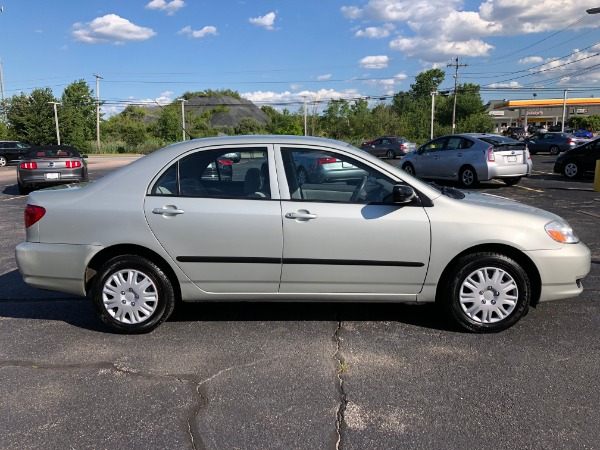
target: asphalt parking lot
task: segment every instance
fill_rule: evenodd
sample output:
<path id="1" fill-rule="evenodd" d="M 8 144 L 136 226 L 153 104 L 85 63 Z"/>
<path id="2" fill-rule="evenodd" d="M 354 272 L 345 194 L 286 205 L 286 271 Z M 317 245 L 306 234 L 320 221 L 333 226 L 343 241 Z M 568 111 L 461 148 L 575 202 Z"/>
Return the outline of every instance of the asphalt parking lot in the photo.
<path id="1" fill-rule="evenodd" d="M 317 304 L 217 304 L 180 306 L 169 320 L 151 334 L 138 336 L 115 335 L 102 325 L 86 299 L 27 287 L 22 281 L 14 260 L 14 247 L 24 239 L 22 213 L 27 198 L 17 194 L 14 164 L 0 169 L 0 234 L 4 240 L 0 255 L 0 449 L 132 449 L 255 449 L 493 448 L 497 449 L 598 448 L 600 437 L 600 384 L 597 380 L 600 367 L 600 193 L 594 191 L 591 176 L 573 182 L 553 173 L 553 156 L 534 155 L 534 175 L 511 188 L 500 182 L 483 183 L 478 190 L 514 199 L 555 212 L 567 219 L 592 252 L 592 271 L 584 281 L 585 291 L 577 298 L 540 304 L 514 327 L 496 335 L 473 335 L 455 329 L 431 305 Z M 132 158 L 90 158 L 90 179 L 97 178 Z"/>

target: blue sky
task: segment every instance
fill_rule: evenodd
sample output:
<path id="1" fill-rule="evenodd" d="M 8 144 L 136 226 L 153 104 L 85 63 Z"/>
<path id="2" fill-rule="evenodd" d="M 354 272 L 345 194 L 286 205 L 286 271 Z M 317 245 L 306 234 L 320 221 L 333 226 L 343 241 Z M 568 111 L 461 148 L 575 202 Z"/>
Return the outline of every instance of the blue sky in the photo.
<path id="1" fill-rule="evenodd" d="M 331 98 L 382 98 L 407 89 L 421 71 L 437 66 L 447 72 L 442 88 L 453 88 L 454 69 L 446 66 L 460 56 L 459 81 L 481 84 L 483 99 L 561 98 L 566 88 L 570 97 L 600 96 L 600 15 L 587 15 L 585 9 L 600 6 L 600 0 L 490 0 L 484 1 L 432 0 L 153 0 L 0 0 L 0 49 L 6 98 L 41 87 L 51 87 L 58 98 L 66 85 L 83 78 L 95 90 L 95 74 L 101 75 L 100 94 L 106 113 L 117 112 L 130 102 L 168 103 L 187 91 L 230 89 L 257 103 L 296 110 L 305 100 L 323 105 Z"/>

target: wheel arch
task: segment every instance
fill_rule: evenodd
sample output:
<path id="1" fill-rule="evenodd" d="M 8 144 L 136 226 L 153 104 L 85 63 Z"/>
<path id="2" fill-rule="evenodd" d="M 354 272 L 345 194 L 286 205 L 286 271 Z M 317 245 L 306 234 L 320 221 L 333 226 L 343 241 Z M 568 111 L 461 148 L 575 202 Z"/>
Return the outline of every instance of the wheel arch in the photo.
<path id="1" fill-rule="evenodd" d="M 158 266 L 165 274 L 171 283 L 177 301 L 181 299 L 181 292 L 178 279 L 170 264 L 161 256 L 157 253 L 143 246 L 132 244 L 120 244 L 105 248 L 96 254 L 89 262 L 85 272 L 85 282 L 86 292 L 89 294 L 95 275 L 106 262 L 117 256 L 130 255 L 143 257 L 149 260 Z"/>
<path id="2" fill-rule="evenodd" d="M 459 259 L 469 254 L 483 252 L 489 252 L 498 253 L 509 257 L 518 263 L 525 271 L 530 279 L 531 287 L 531 294 L 530 305 L 535 307 L 539 301 L 541 293 L 541 276 L 535 264 L 526 254 L 515 248 L 504 244 L 484 244 L 469 248 L 458 254 L 447 264 L 441 275 L 436 288 L 436 303 L 440 303 L 449 279 L 451 273 L 456 268 L 456 264 Z"/>

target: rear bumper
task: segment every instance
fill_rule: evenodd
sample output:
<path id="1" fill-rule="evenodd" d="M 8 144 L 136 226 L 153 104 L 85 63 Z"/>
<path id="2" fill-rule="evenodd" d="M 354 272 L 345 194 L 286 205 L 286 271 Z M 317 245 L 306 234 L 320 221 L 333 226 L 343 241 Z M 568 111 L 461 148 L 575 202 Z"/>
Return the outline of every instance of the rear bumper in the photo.
<path id="1" fill-rule="evenodd" d="M 524 177 L 529 176 L 530 172 L 530 168 L 528 164 L 523 163 L 521 164 L 516 164 L 508 166 L 502 166 L 496 165 L 488 168 L 488 173 L 489 179 L 497 178 L 518 177 Z"/>
<path id="2" fill-rule="evenodd" d="M 85 296 L 86 292 L 85 285 L 85 273 L 87 265 L 93 256 L 103 248 L 101 246 L 62 244 L 48 244 L 25 242 L 18 245 L 15 250 L 17 266 L 25 282 L 33 287 Z"/>

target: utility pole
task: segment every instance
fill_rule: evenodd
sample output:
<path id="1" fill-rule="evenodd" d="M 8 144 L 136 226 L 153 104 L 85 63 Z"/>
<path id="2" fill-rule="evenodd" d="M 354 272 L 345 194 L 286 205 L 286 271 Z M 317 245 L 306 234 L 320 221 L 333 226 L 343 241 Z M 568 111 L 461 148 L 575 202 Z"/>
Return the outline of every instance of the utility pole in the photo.
<path id="1" fill-rule="evenodd" d="M 561 127 L 561 132 L 564 132 L 565 126 L 566 115 L 566 111 L 567 95 L 568 89 L 564 89 L 563 106 L 562 118 Z"/>
<path id="2" fill-rule="evenodd" d="M 452 133 L 456 132 L 455 131 L 456 125 L 456 110 L 457 98 L 458 76 L 458 71 L 459 67 L 467 67 L 467 64 L 459 64 L 459 57 L 458 54 L 455 60 L 455 63 L 451 63 L 447 64 L 447 67 L 455 67 L 455 73 L 454 77 L 455 81 L 454 92 L 453 110 L 452 119 Z"/>
<path id="3" fill-rule="evenodd" d="M 59 127 L 58 117 L 57 110 L 57 105 L 61 105 L 61 103 L 55 102 L 48 102 L 48 104 L 52 104 L 53 105 L 55 121 L 57 141 L 58 145 L 61 145 Z"/>
<path id="4" fill-rule="evenodd" d="M 304 101 L 304 135 L 307 136 L 307 97 L 308 96 L 304 95 L 302 97 Z"/>
<path id="5" fill-rule="evenodd" d="M 2 66 L 2 62 L 0 59 L 0 80 L 1 100 L 3 106 L 5 102 L 5 92 L 3 75 Z"/>
<path id="6" fill-rule="evenodd" d="M 97 152 L 100 153 L 100 93 L 99 88 L 100 90 L 100 85 L 99 80 L 103 78 L 96 74 L 92 74 L 96 79 L 96 112 L 97 144 Z"/>
<path id="7" fill-rule="evenodd" d="M 431 91 L 431 122 L 430 135 L 430 139 L 433 139 L 434 133 L 434 125 L 435 105 L 435 96 L 439 93 L 436 91 Z"/>
<path id="8" fill-rule="evenodd" d="M 183 98 L 176 99 L 181 102 L 182 125 L 182 140 L 184 141 L 186 140 L 186 136 L 185 113 L 184 105 L 187 100 Z"/>

